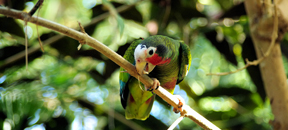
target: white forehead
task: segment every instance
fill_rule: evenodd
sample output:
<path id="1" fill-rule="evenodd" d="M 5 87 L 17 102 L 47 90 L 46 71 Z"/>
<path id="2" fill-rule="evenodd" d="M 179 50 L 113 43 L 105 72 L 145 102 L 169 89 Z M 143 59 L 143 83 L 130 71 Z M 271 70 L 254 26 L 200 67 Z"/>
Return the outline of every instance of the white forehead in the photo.
<path id="1" fill-rule="evenodd" d="M 134 52 L 134 54 L 135 60 L 140 59 L 138 58 L 145 59 L 146 56 L 145 51 L 147 48 L 145 45 L 139 44 L 136 48 Z"/>

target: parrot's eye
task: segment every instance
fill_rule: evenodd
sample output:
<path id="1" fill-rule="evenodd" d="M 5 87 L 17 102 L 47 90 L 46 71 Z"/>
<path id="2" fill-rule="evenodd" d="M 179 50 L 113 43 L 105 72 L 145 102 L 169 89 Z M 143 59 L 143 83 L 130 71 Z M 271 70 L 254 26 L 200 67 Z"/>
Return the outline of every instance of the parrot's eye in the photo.
<path id="1" fill-rule="evenodd" d="M 157 49 L 153 47 L 149 47 L 147 50 L 148 54 L 149 57 L 154 55 L 154 54 L 156 50 Z"/>
<path id="2" fill-rule="evenodd" d="M 152 55 L 154 53 L 152 49 L 149 51 L 149 55 Z"/>

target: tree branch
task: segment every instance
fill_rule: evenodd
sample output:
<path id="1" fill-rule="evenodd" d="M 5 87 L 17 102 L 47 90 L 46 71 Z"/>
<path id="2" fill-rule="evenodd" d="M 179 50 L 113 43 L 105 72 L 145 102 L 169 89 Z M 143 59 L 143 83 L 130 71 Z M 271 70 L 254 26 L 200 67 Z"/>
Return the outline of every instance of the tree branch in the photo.
<path id="1" fill-rule="evenodd" d="M 180 116 L 167 130 L 173 130 L 184 118 L 184 116 Z"/>
<path id="2" fill-rule="evenodd" d="M 30 17 L 27 13 L 11 9 L 9 9 L 5 7 L 0 7 L 0 14 L 3 14 L 9 17 L 12 17 L 18 19 L 27 20 L 27 22 L 30 22 L 35 24 L 38 23 L 38 25 L 42 26 L 61 33 L 67 36 L 77 40 L 80 41 L 86 41 L 86 44 L 92 47 L 110 59 L 117 64 L 125 69 L 131 75 L 135 77 L 141 81 L 141 82 L 147 86 L 152 86 L 153 84 L 153 80 L 146 75 L 138 75 L 135 66 L 130 63 L 121 56 L 115 52 L 113 51 L 102 43 L 91 37 L 87 35 L 75 30 L 54 22 L 38 17 Z M 188 117 L 200 126 L 205 129 L 210 130 L 220 130 L 219 128 L 210 122 L 187 105 L 185 105 L 181 108 L 184 110 L 180 113 L 185 113 L 185 116 Z M 174 107 L 177 108 L 178 106 L 179 100 L 176 98 L 170 93 L 160 86 L 157 90 L 153 90 L 153 92 L 159 96 L 164 100 Z"/>
<path id="3" fill-rule="evenodd" d="M 29 13 L 30 17 L 31 16 L 39 9 L 42 4 L 43 4 L 44 0 L 38 0 L 38 1 L 34 6 Z"/>
<path id="4" fill-rule="evenodd" d="M 258 58 L 262 57 L 262 50 L 266 51 L 270 49 L 270 40 L 274 40 L 270 37 L 274 35 L 273 30 L 277 29 L 278 38 L 277 39 L 274 46 L 271 51 L 271 54 L 264 59 L 259 65 L 259 67 L 263 81 L 266 94 L 270 101 L 272 112 L 274 116 L 274 121 L 271 121 L 274 129 L 279 130 L 288 130 L 288 121 L 285 113 L 288 113 L 288 91 L 287 78 L 285 72 L 285 67 L 283 66 L 283 62 L 280 45 L 280 41 L 284 36 L 288 29 L 288 21 L 287 5 L 287 0 L 281 0 L 271 1 L 267 0 L 263 1 L 257 0 L 259 1 L 244 0 L 245 7 L 249 21 L 250 32 L 253 42 L 255 49 L 256 54 Z M 276 29 L 275 25 L 278 20 L 278 25 Z M 276 3 L 274 4 L 270 2 Z"/>
<path id="5" fill-rule="evenodd" d="M 1 67 L 6 66 L 24 57 L 25 57 L 25 50 L 23 51 L 18 53 L 10 57 L 5 60 L 0 68 L 3 68 Z M 103 20 L 109 16 L 110 15 L 109 12 L 106 12 L 92 19 L 91 22 L 84 26 L 84 28 L 95 24 L 102 20 Z M 61 39 L 65 37 L 64 35 L 59 35 L 61 34 L 54 36 L 42 42 L 45 47 L 46 45 L 50 45 Z M 116 9 L 117 12 L 120 13 L 121 13 L 136 5 L 136 4 L 140 2 L 136 2 L 136 3 L 129 5 L 124 5 L 117 8 Z M 41 49 L 41 45 L 39 46 L 35 46 L 28 49 L 28 55 L 32 54 L 36 52 L 40 49 Z M 37 21 L 35 24 L 38 25 Z"/>

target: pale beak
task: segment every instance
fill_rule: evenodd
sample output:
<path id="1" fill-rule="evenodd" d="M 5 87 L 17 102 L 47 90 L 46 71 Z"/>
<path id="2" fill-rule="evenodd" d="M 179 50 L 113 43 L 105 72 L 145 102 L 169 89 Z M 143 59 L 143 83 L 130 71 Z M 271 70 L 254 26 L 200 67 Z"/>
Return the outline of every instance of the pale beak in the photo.
<path id="1" fill-rule="evenodd" d="M 144 61 L 140 62 L 142 61 L 138 62 L 136 62 L 136 69 L 138 73 L 138 74 L 142 75 L 143 74 L 149 74 L 155 67 L 156 66 L 152 64 Z"/>

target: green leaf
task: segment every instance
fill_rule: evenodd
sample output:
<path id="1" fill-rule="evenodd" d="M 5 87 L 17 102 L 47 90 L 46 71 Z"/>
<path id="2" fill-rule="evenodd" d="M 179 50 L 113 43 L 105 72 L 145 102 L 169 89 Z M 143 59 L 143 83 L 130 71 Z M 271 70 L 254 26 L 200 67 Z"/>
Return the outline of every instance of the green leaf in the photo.
<path id="1" fill-rule="evenodd" d="M 120 36 L 122 36 L 124 31 L 124 21 L 120 15 L 118 13 L 115 8 L 111 3 L 106 0 L 101 1 L 103 2 L 103 5 L 107 7 L 111 14 L 116 20 L 117 21 L 118 29 L 120 33 Z"/>
<path id="2" fill-rule="evenodd" d="M 116 18 L 118 25 L 118 29 L 120 33 L 120 36 L 122 36 L 124 31 L 124 20 L 123 19 L 119 14 Z"/>
<path id="3" fill-rule="evenodd" d="M 137 10 L 135 6 L 134 6 L 132 7 L 131 7 L 127 10 L 123 12 L 120 13 L 120 14 L 122 18 L 131 20 L 141 23 L 143 22 L 142 14 Z M 96 6 L 92 8 L 92 18 L 96 17 L 102 14 L 107 12 L 108 11 L 107 8 L 103 8 L 103 5 L 96 5 Z M 112 5 L 116 8 L 117 8 L 124 5 L 124 4 L 116 2 L 111 2 Z M 85 31 L 87 32 L 86 28 Z"/>

